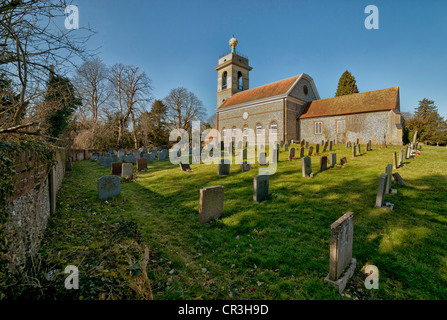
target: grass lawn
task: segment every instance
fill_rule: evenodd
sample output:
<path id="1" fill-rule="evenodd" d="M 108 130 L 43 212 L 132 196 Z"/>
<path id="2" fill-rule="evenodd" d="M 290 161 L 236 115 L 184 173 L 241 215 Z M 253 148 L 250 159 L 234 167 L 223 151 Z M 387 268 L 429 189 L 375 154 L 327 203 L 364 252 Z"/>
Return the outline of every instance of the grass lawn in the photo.
<path id="1" fill-rule="evenodd" d="M 256 164 L 251 171 L 242 173 L 238 165 L 232 165 L 230 176 L 218 177 L 216 165 L 191 165 L 193 172 L 182 172 L 168 161 L 148 163 L 148 171 L 139 173 L 135 182 L 121 182 L 121 194 L 105 203 L 97 198 L 97 179 L 111 172 L 91 161 L 74 162 L 73 171 L 68 172 L 58 196 L 57 213 L 51 217 L 41 252 L 48 268 L 62 269 L 71 264 L 79 266 L 81 290 L 52 289 L 50 285 L 41 293 L 45 296 L 58 295 L 79 299 L 131 299 L 147 297 L 147 290 L 142 283 L 141 262 L 145 245 L 150 249 L 147 271 L 154 299 L 442 299 L 447 299 L 447 148 L 424 146 L 421 155 L 404 161 L 405 165 L 397 170 L 407 183 L 404 187 L 392 183 L 399 193 L 385 197 L 396 206 L 393 211 L 374 208 L 379 176 L 392 161 L 392 152 L 400 150 L 397 146 L 381 147 L 373 145 L 373 150 L 352 160 L 351 149 L 338 145 L 333 148 L 338 160 L 346 155 L 348 162 L 343 168 L 333 168 L 318 174 L 313 179 L 301 177 L 301 160 L 287 161 L 288 152 L 281 152 L 277 171 L 270 179 L 269 199 L 259 204 L 253 201 L 253 177 L 259 173 Z M 324 282 L 329 269 L 330 225 L 347 211 L 355 212 L 353 257 L 357 259 L 357 269 L 346 290 L 347 297 L 340 296 L 336 290 Z M 204 225 L 198 224 L 199 190 L 205 186 L 224 185 L 225 197 L 223 218 Z M 368 263 L 378 267 L 380 274 L 380 290 L 366 290 L 364 284 L 365 277 L 361 270 Z M 313 171 L 318 172 L 318 156 L 312 158 Z"/>

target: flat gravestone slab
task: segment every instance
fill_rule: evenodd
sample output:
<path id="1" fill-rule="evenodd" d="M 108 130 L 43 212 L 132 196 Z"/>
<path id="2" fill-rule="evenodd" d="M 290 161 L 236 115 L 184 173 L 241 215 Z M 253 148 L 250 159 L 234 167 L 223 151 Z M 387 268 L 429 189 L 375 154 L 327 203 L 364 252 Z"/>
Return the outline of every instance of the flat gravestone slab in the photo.
<path id="1" fill-rule="evenodd" d="M 102 200 L 110 199 L 111 198 L 117 195 L 119 195 L 121 190 L 120 185 L 120 178 L 114 175 L 110 175 L 108 176 L 104 176 L 99 179 L 98 180 L 98 197 Z"/>
<path id="2" fill-rule="evenodd" d="M 147 159 L 145 158 L 141 158 L 137 159 L 137 169 L 138 171 L 142 171 L 147 170 Z"/>
<path id="3" fill-rule="evenodd" d="M 253 200 L 259 202 L 261 202 L 267 199 L 269 192 L 269 175 L 258 175 L 254 177 L 254 183 Z"/>
<path id="4" fill-rule="evenodd" d="M 131 178 L 133 175 L 133 165 L 130 163 L 122 163 L 122 172 L 121 174 L 122 178 Z"/>
<path id="5" fill-rule="evenodd" d="M 216 218 L 220 218 L 223 212 L 224 198 L 224 186 L 214 186 L 212 187 L 207 187 L 200 190 L 199 215 L 199 223 L 206 223 Z"/>
<path id="6" fill-rule="evenodd" d="M 395 173 L 393 174 L 392 174 L 396 182 L 401 185 L 405 185 L 406 184 L 402 177 L 401 177 L 399 173 Z"/>

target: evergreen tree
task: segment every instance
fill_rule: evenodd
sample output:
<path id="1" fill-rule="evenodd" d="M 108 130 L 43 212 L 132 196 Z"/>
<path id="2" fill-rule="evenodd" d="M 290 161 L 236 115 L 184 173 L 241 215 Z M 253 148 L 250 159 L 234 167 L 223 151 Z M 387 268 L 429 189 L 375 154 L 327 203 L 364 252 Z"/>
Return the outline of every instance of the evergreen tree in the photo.
<path id="1" fill-rule="evenodd" d="M 147 117 L 148 121 L 148 138 L 151 143 L 156 146 L 163 145 L 167 144 L 169 139 L 169 132 L 167 128 L 165 120 L 166 118 L 167 108 L 165 104 L 160 100 L 155 100 Z"/>
<path id="2" fill-rule="evenodd" d="M 70 117 L 81 103 L 81 99 L 75 96 L 73 87 L 69 79 L 56 75 L 52 74 L 47 84 L 47 90 L 44 101 L 43 108 L 41 108 L 41 116 L 47 127 L 47 134 L 53 137 L 59 137 L 69 123 Z"/>
<path id="3" fill-rule="evenodd" d="M 350 94 L 359 93 L 354 76 L 347 70 L 342 74 L 340 78 L 335 96 L 341 96 Z"/>

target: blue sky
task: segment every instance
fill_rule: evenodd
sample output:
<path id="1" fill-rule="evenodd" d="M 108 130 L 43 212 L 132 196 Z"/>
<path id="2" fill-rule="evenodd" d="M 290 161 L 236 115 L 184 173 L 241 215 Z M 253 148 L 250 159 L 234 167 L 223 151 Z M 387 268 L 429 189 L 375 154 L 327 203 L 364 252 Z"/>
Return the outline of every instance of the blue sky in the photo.
<path id="1" fill-rule="evenodd" d="M 347 69 L 355 76 L 360 92 L 400 86 L 401 111 L 413 111 L 420 99 L 427 98 L 435 101 L 441 115 L 447 117 L 447 1 L 441 0 L 420 1 L 388 0 L 357 0 L 249 1 L 215 0 L 198 1 L 76 0 L 72 3 L 79 7 L 80 26 L 89 26 L 98 33 L 89 41 L 89 49 L 99 48 L 99 56 L 108 66 L 118 62 L 139 66 L 153 81 L 153 97 L 159 99 L 165 97 L 172 88 L 183 86 L 193 92 L 202 100 L 209 115 L 213 114 L 216 102 L 217 74 L 214 68 L 220 55 L 229 49 L 228 41 L 234 33 L 239 42 L 238 50 L 249 57 L 249 62 L 253 69 L 250 73 L 250 89 L 302 73 L 308 73 L 314 80 L 321 98 L 334 97 L 339 77 Z M 366 5 L 376 5 L 379 10 L 379 30 L 368 30 L 363 26 L 367 16 L 364 12 Z"/>

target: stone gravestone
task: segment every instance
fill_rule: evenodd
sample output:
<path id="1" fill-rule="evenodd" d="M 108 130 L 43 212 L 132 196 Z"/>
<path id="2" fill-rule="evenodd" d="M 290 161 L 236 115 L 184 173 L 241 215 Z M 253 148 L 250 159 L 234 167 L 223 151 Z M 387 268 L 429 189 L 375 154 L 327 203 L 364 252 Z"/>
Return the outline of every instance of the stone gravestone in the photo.
<path id="1" fill-rule="evenodd" d="M 134 155 L 130 154 L 132 155 L 126 155 L 123 160 L 123 162 L 135 164 L 133 163 L 136 163 L 136 157 L 135 159 Z"/>
<path id="2" fill-rule="evenodd" d="M 269 192 L 269 175 L 258 175 L 254 177 L 254 183 L 253 200 L 259 202 L 261 202 L 267 199 Z"/>
<path id="3" fill-rule="evenodd" d="M 416 144 L 417 140 L 418 131 L 417 130 L 414 134 L 413 139 L 413 144 Z"/>
<path id="4" fill-rule="evenodd" d="M 121 174 L 122 178 L 132 178 L 133 174 L 133 167 L 132 163 L 122 163 L 122 169 Z"/>
<path id="5" fill-rule="evenodd" d="M 408 145 L 407 145 L 405 149 L 405 159 L 410 159 L 410 149 Z"/>
<path id="6" fill-rule="evenodd" d="M 327 156 L 322 156 L 320 157 L 319 166 L 319 171 L 321 172 L 327 170 L 327 163 L 328 161 Z"/>
<path id="7" fill-rule="evenodd" d="M 224 160 L 222 160 L 218 165 L 218 175 L 220 176 L 229 175 L 230 173 L 230 164 L 224 163 Z"/>
<path id="8" fill-rule="evenodd" d="M 390 164 L 388 165 L 387 165 L 385 173 L 387 176 L 386 187 L 385 191 L 387 194 L 390 193 L 391 189 L 392 175 L 392 165 Z"/>
<path id="9" fill-rule="evenodd" d="M 99 156 L 98 161 L 98 165 L 104 165 L 104 161 L 105 157 L 101 156 Z"/>
<path id="10" fill-rule="evenodd" d="M 302 158 L 302 177 L 310 176 L 312 172 L 311 162 L 311 158 L 307 156 Z"/>
<path id="11" fill-rule="evenodd" d="M 300 143 L 300 147 L 304 147 L 305 145 L 305 140 L 303 139 Z"/>
<path id="12" fill-rule="evenodd" d="M 289 151 L 289 145 L 287 144 L 286 143 L 283 147 L 285 152 L 288 151 Z"/>
<path id="13" fill-rule="evenodd" d="M 404 152 L 404 151 L 402 148 L 399 153 L 399 159 L 398 164 L 400 168 L 403 164 Z"/>
<path id="14" fill-rule="evenodd" d="M 313 146 L 310 146 L 308 152 L 308 156 L 311 156 L 313 153 Z"/>
<path id="15" fill-rule="evenodd" d="M 250 164 L 246 162 L 242 162 L 240 165 L 241 167 L 241 171 L 244 172 L 249 171 L 251 170 L 251 166 Z"/>
<path id="16" fill-rule="evenodd" d="M 315 152 L 318 156 L 320 149 L 320 145 L 318 144 L 316 144 L 315 151 Z"/>
<path id="17" fill-rule="evenodd" d="M 166 160 L 167 156 L 167 153 L 164 148 L 163 151 L 159 152 L 158 155 L 158 159 L 159 161 L 163 161 Z"/>
<path id="18" fill-rule="evenodd" d="M 382 173 L 379 179 L 378 191 L 377 193 L 375 207 L 378 208 L 382 208 L 385 198 L 385 196 L 387 188 L 387 183 L 388 177 L 386 173 Z"/>
<path id="19" fill-rule="evenodd" d="M 353 145 L 352 146 L 352 157 L 356 157 L 356 148 L 355 144 Z"/>
<path id="20" fill-rule="evenodd" d="M 325 153 L 327 149 L 328 145 L 328 141 L 326 141 L 323 146 L 323 151 L 321 152 Z"/>
<path id="21" fill-rule="evenodd" d="M 346 157 L 342 157 L 340 160 L 340 164 L 343 165 L 347 163 L 347 158 Z"/>
<path id="22" fill-rule="evenodd" d="M 308 141 L 305 141 L 305 148 L 308 149 L 309 148 L 309 144 Z"/>
<path id="23" fill-rule="evenodd" d="M 190 172 L 192 171 L 189 164 L 186 164 L 180 163 L 179 166 L 181 170 L 181 171 L 185 171 Z"/>
<path id="24" fill-rule="evenodd" d="M 120 162 L 113 162 L 111 165 L 112 171 L 112 175 L 116 175 L 121 176 L 122 168 L 122 163 Z"/>
<path id="25" fill-rule="evenodd" d="M 396 169 L 398 168 L 397 153 L 398 152 L 393 152 L 393 169 L 397 170 Z"/>
<path id="26" fill-rule="evenodd" d="M 108 175 L 110 176 L 104 176 L 99 179 L 98 180 L 98 196 L 101 200 L 105 200 L 113 197 L 120 194 L 121 189 L 120 188 L 120 178 L 116 176 L 112 175 Z"/>
<path id="27" fill-rule="evenodd" d="M 300 158 L 303 158 L 304 156 L 305 149 L 306 148 L 302 147 L 300 149 Z"/>
<path id="28" fill-rule="evenodd" d="M 295 158 L 295 149 L 293 146 L 291 149 L 290 147 L 289 153 L 288 160 L 292 160 L 293 158 L 294 156 Z"/>
<path id="29" fill-rule="evenodd" d="M 334 167 L 336 164 L 336 153 L 331 153 L 329 157 L 329 163 L 331 167 Z"/>
<path id="30" fill-rule="evenodd" d="M 357 152 L 360 157 L 361 154 L 361 144 L 357 144 Z"/>
<path id="31" fill-rule="evenodd" d="M 224 186 L 214 186 L 212 187 L 207 187 L 200 190 L 199 215 L 199 223 L 206 223 L 216 218 L 220 218 L 223 212 L 224 198 Z"/>
<path id="32" fill-rule="evenodd" d="M 125 156 L 125 151 L 124 149 L 120 149 L 118 152 L 118 156 L 120 160 L 123 160 Z"/>
<path id="33" fill-rule="evenodd" d="M 331 140 L 329 143 L 329 151 L 332 151 L 333 147 L 333 143 Z"/>
<path id="34" fill-rule="evenodd" d="M 104 157 L 103 164 L 104 167 L 106 168 L 110 168 L 112 163 L 112 158 L 110 157 Z"/>
<path id="35" fill-rule="evenodd" d="M 349 142 L 347 140 L 346 144 L 346 148 L 349 148 Z"/>
<path id="36" fill-rule="evenodd" d="M 328 276 L 326 277 L 324 281 L 334 286 L 339 292 L 341 294 L 345 288 L 349 279 L 352 277 L 356 267 L 356 259 L 352 258 L 353 239 L 354 221 L 354 212 L 349 212 L 345 214 L 331 225 L 330 255 L 329 272 Z"/>
<path id="37" fill-rule="evenodd" d="M 265 152 L 261 152 L 259 155 L 259 163 L 262 167 L 263 166 L 267 165 L 266 154 Z"/>
<path id="38" fill-rule="evenodd" d="M 401 177 L 399 173 L 395 173 L 391 175 L 393 176 L 395 181 L 399 184 L 401 185 L 405 185 L 406 184 L 402 177 Z"/>
<path id="39" fill-rule="evenodd" d="M 147 159 L 143 157 L 144 158 L 141 158 L 137 159 L 137 169 L 138 171 L 142 171 L 147 170 Z"/>

